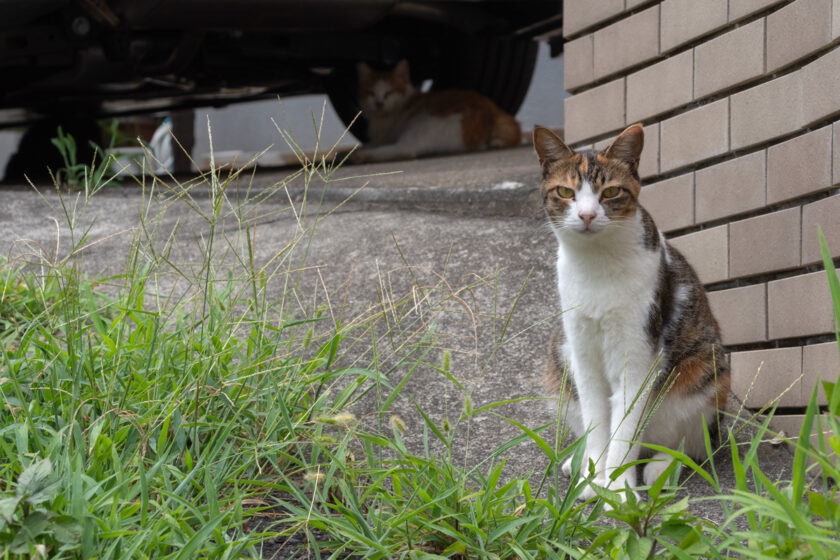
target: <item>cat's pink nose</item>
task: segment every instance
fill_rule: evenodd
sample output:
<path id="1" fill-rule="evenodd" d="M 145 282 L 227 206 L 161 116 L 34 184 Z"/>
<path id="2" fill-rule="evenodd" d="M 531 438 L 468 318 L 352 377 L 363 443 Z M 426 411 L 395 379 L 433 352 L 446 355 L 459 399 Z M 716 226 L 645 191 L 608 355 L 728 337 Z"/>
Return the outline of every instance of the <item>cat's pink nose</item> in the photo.
<path id="1" fill-rule="evenodd" d="M 589 229 L 590 223 L 595 217 L 595 213 L 591 212 L 579 212 L 579 217 L 584 223 L 585 229 Z"/>

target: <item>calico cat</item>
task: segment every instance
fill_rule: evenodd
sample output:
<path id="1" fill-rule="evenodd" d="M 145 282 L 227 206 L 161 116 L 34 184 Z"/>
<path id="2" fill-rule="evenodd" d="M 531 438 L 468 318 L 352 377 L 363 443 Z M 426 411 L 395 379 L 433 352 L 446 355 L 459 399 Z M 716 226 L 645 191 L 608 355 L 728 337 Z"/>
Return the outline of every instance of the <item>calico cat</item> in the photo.
<path id="1" fill-rule="evenodd" d="M 408 159 L 430 154 L 453 153 L 519 145 L 522 139 L 519 123 L 491 100 L 477 92 L 466 90 L 444 90 L 419 93 L 410 79 L 408 61 L 402 60 L 390 71 L 376 71 L 364 62 L 357 63 L 358 83 L 358 99 L 368 123 L 369 142 L 353 156 L 354 161 L 360 162 Z"/>
<path id="2" fill-rule="evenodd" d="M 550 225 L 558 241 L 556 271 L 562 311 L 561 323 L 551 339 L 547 379 L 550 389 L 566 396 L 567 420 L 578 437 L 587 434 L 583 472 L 587 472 L 590 459 L 595 464 L 595 484 L 619 490 L 636 486 L 636 470 L 630 467 L 611 481 L 612 470 L 639 457 L 641 447 L 631 443 L 640 441 L 677 449 L 683 441 L 685 453 L 696 458 L 705 455 L 703 420 L 711 425 L 726 402 L 731 379 L 717 324 L 696 273 L 681 254 L 669 244 L 648 213 L 637 201 L 641 189 L 638 165 L 643 146 L 643 129 L 640 123 L 626 128 L 603 153 L 575 153 L 550 129 L 535 127 L 534 145 L 542 167 L 541 195 Z M 644 483 L 650 485 L 667 468 L 666 454 L 658 454 L 643 468 Z M 589 486 L 581 497 L 587 499 L 595 494 Z M 562 468 L 569 475 L 571 459 Z"/>

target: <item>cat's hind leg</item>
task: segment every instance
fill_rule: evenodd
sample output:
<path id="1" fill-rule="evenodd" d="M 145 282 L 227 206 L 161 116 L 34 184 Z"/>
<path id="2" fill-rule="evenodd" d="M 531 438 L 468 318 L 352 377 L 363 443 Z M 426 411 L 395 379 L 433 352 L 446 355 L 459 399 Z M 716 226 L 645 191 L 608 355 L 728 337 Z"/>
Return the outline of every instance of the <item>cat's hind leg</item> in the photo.
<path id="1" fill-rule="evenodd" d="M 676 450 L 681 448 L 686 455 L 696 460 L 703 460 L 707 455 L 705 440 L 705 431 L 714 432 L 714 424 L 717 420 L 717 408 L 714 397 L 709 395 L 709 391 L 699 391 L 685 395 L 673 392 L 662 399 L 647 426 L 643 438 L 645 442 Z M 645 464 L 643 471 L 643 479 L 646 485 L 652 484 L 664 471 L 672 459 L 669 455 L 657 451 L 649 463 Z"/>
<path id="2" fill-rule="evenodd" d="M 643 480 L 645 485 L 652 486 L 666 470 L 673 459 L 671 456 L 663 452 L 656 452 L 648 461 L 644 466 L 643 471 Z"/>

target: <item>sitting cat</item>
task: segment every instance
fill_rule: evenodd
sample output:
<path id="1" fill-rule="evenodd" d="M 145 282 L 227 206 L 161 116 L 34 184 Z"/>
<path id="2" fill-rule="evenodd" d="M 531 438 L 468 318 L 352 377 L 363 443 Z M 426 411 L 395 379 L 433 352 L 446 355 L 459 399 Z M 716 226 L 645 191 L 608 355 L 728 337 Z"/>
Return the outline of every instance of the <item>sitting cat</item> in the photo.
<path id="1" fill-rule="evenodd" d="M 364 62 L 358 63 L 358 98 L 368 123 L 369 142 L 353 156 L 354 161 L 361 162 L 416 158 L 423 155 L 481 150 L 493 147 L 518 146 L 521 142 L 521 130 L 518 122 L 502 110 L 491 100 L 477 92 L 465 90 L 445 90 L 420 93 L 411 82 L 408 61 L 402 60 L 390 71 L 376 71 Z"/>
<path id="2" fill-rule="evenodd" d="M 563 314 L 551 342 L 547 379 L 550 389 L 566 395 L 567 419 L 577 437 L 586 434 L 583 474 L 587 473 L 590 459 L 595 464 L 595 485 L 617 489 L 636 486 L 635 468 L 628 469 L 611 482 L 609 477 L 617 467 L 639 458 L 639 441 L 677 449 L 683 441 L 685 453 L 696 458 L 705 455 L 703 420 L 711 425 L 726 402 L 731 379 L 718 328 L 699 278 L 683 256 L 667 242 L 647 211 L 637 202 L 641 187 L 637 167 L 644 142 L 641 124 L 628 127 L 603 153 L 574 153 L 554 132 L 538 126 L 534 131 L 534 145 L 542 167 L 541 195 L 551 228 L 558 240 L 557 281 Z M 656 454 L 643 470 L 644 483 L 650 485 L 667 468 L 666 454 Z M 589 486 L 581 496 L 585 499 L 594 495 Z M 569 475 L 571 460 L 562 467 Z"/>

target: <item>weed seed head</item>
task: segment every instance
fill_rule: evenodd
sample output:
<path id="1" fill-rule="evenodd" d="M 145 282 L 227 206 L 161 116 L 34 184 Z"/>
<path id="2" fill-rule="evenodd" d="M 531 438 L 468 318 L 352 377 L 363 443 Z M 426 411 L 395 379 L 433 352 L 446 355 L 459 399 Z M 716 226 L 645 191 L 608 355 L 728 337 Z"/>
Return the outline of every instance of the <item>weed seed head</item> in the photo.
<path id="1" fill-rule="evenodd" d="M 309 472 L 304 475 L 304 480 L 308 482 L 319 483 L 323 482 L 326 477 L 324 473 L 316 472 Z"/>
<path id="2" fill-rule="evenodd" d="M 356 417 L 352 413 L 346 412 L 342 412 L 332 417 L 333 423 L 344 426 L 350 426 L 356 422 Z"/>
<path id="3" fill-rule="evenodd" d="M 392 415 L 389 421 L 392 427 L 397 430 L 401 432 L 406 432 L 406 426 L 404 422 L 400 417 L 396 415 Z"/>

